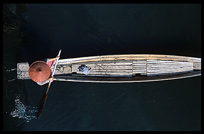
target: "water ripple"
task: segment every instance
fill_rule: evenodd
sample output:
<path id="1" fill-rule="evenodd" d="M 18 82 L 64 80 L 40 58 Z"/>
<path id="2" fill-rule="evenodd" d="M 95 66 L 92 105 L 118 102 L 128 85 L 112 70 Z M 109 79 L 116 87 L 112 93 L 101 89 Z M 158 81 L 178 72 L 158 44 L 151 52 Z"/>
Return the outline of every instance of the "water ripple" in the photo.
<path id="1" fill-rule="evenodd" d="M 20 119 L 21 118 L 22 120 L 23 118 L 25 122 L 28 122 L 33 119 L 36 119 L 36 114 L 38 110 L 38 107 L 33 107 L 24 105 L 20 100 L 20 95 L 17 95 L 15 101 L 15 110 L 10 113 L 10 114 L 12 117 L 16 117 Z"/>

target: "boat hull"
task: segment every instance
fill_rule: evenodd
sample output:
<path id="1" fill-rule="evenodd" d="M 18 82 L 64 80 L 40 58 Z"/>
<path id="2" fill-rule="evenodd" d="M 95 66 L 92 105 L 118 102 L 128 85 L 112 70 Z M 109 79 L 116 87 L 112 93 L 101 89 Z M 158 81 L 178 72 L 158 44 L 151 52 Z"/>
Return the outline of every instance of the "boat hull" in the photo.
<path id="1" fill-rule="evenodd" d="M 59 81 L 85 82 L 108 83 L 121 83 L 142 82 L 147 82 L 178 79 L 187 78 L 201 75 L 201 58 L 197 58 L 184 56 L 166 55 L 142 54 L 130 54 L 128 55 L 115 55 L 95 56 L 75 58 L 65 59 L 59 59 L 57 67 L 55 73 L 54 80 Z M 29 75 L 27 73 L 28 68 L 29 68 L 28 64 L 24 63 L 19 63 L 17 66 L 17 79 L 29 79 Z M 87 67 L 86 73 L 80 70 L 81 65 Z"/>
<path id="2" fill-rule="evenodd" d="M 55 76 L 54 80 L 59 81 L 77 82 L 82 82 L 99 83 L 126 83 L 143 82 L 153 82 L 160 81 L 171 80 L 187 78 L 198 76 L 202 75 L 201 74 L 201 71 L 194 71 L 192 72 L 182 73 L 176 74 L 164 75 L 146 76 L 142 76 L 124 77 L 96 77 L 78 76 L 74 76 L 64 75 Z"/>

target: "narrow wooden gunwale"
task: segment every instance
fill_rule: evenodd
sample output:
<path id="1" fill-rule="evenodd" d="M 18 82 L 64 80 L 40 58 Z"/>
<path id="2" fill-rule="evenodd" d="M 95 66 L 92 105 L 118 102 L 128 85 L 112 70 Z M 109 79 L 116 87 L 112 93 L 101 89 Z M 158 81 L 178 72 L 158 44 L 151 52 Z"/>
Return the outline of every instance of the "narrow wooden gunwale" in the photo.
<path id="1" fill-rule="evenodd" d="M 116 60 L 148 60 L 165 60 L 178 61 L 195 62 L 201 62 L 201 58 L 197 58 L 184 56 L 168 55 L 149 54 L 127 54 L 125 55 L 112 55 L 96 56 L 81 57 L 77 58 L 61 59 L 59 60 L 59 64 L 70 64 L 84 62 L 99 61 L 103 61 L 111 60 L 109 61 Z"/>
<path id="2" fill-rule="evenodd" d="M 82 82 L 99 83 L 125 83 L 142 82 L 153 82 L 160 81 L 173 80 L 187 78 L 199 76 L 201 75 L 201 71 L 191 71 L 193 72 L 188 72 L 179 74 L 163 75 L 150 76 L 146 76 L 128 77 L 116 77 L 118 78 L 112 77 L 96 77 L 78 76 L 64 75 L 59 76 L 55 76 L 54 80 L 59 81 L 77 82 Z"/>

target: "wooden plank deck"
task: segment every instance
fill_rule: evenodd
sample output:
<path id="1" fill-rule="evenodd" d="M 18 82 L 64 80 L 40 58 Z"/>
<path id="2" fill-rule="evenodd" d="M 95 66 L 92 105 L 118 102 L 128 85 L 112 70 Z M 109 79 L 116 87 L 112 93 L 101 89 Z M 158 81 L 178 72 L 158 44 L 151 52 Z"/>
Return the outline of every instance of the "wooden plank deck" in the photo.
<path id="1" fill-rule="evenodd" d="M 146 66 L 147 68 L 147 64 L 146 60 L 134 60 L 132 65 L 133 67 L 132 66 L 133 70 L 133 76 L 135 74 L 146 75 L 147 74 L 147 70 Z"/>
<path id="2" fill-rule="evenodd" d="M 57 65 L 55 72 L 55 75 L 62 74 L 67 74 L 72 73 L 71 65 Z M 54 67 L 53 65 L 51 68 L 52 72 L 54 68 Z"/>
<path id="3" fill-rule="evenodd" d="M 182 72 L 193 71 L 193 63 L 191 62 L 173 61 L 169 61 L 153 60 L 147 60 L 147 74 L 148 76 L 153 75 L 169 74 L 174 73 Z"/>
<path id="4" fill-rule="evenodd" d="M 201 62 L 193 62 L 193 69 L 196 70 L 201 70 Z"/>
<path id="5" fill-rule="evenodd" d="M 72 67 L 72 72 L 76 72 L 78 74 L 83 74 L 83 73 L 79 71 L 78 67 L 83 64 L 90 68 L 91 68 L 89 73 L 88 75 L 118 75 L 132 75 L 132 61 L 125 61 L 127 62 L 121 61 L 107 61 L 109 62 L 103 61 L 105 62 L 92 62 L 77 64 L 73 64 Z"/>
<path id="6" fill-rule="evenodd" d="M 83 73 L 79 71 L 78 67 L 83 64 L 91 68 L 89 73 L 88 75 L 134 75 L 138 75 L 136 74 L 143 75 L 149 75 L 147 76 L 155 75 L 168 74 L 182 72 L 193 71 L 193 70 L 195 67 L 195 65 L 198 69 L 200 65 L 194 64 L 191 62 L 179 61 L 175 61 L 155 60 L 132 60 L 128 61 L 119 60 L 115 61 L 106 61 L 100 62 L 102 61 L 96 62 L 91 62 L 78 64 L 73 64 L 72 67 L 72 72 L 76 72 L 78 74 L 83 74 Z"/>

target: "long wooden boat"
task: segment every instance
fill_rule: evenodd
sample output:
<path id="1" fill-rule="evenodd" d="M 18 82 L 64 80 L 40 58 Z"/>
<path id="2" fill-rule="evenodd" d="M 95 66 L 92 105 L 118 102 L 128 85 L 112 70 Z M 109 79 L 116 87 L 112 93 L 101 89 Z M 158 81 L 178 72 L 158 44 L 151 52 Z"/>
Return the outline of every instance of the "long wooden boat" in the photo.
<path id="1" fill-rule="evenodd" d="M 119 83 L 142 82 L 147 82 L 167 80 L 178 79 L 192 77 L 201 75 L 201 58 L 197 58 L 184 56 L 166 55 L 145 54 L 130 54 L 126 55 L 113 55 L 95 56 L 75 58 L 63 59 L 58 59 L 58 64 L 55 71 L 54 80 L 59 81 L 84 82 L 109 83 Z M 28 72 L 29 66 L 28 62 L 17 63 L 17 79 L 30 79 Z M 86 72 L 80 71 L 81 67 L 86 67 Z"/>

